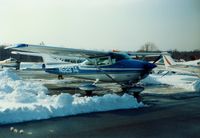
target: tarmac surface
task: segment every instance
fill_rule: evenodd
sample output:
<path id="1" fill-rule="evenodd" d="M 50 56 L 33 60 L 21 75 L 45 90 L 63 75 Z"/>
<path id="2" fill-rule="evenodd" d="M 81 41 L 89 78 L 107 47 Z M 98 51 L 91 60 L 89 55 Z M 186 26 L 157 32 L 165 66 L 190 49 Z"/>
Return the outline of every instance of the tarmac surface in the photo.
<path id="1" fill-rule="evenodd" d="M 27 137 L 47 138 L 77 137 L 109 137 L 107 138 L 118 137 L 128 137 L 141 138 L 145 137 L 152 138 L 158 137 L 159 138 L 170 138 L 174 137 L 187 138 L 191 137 L 194 138 L 200 138 L 200 93 L 194 92 L 189 92 L 181 90 L 177 93 L 178 90 L 164 86 L 162 87 L 155 87 L 147 87 L 145 91 L 142 95 L 143 97 L 143 101 L 146 106 L 138 109 L 118 110 L 105 112 L 91 113 L 65 117 L 36 121 L 32 121 L 28 122 L 5 125 L 0 126 L 0 138 L 29 138 Z M 50 91 L 55 92 L 54 88 L 58 89 L 60 86 L 64 92 L 65 88 L 63 83 L 56 86 L 52 84 L 48 84 L 47 87 L 49 87 Z M 13 127 L 19 130 L 23 129 L 23 134 L 11 132 L 9 128 Z M 156 91 L 164 92 L 171 91 L 168 93 L 156 93 Z M 38 78 L 42 76 L 37 74 Z M 176 91 L 174 94 L 173 91 Z"/>

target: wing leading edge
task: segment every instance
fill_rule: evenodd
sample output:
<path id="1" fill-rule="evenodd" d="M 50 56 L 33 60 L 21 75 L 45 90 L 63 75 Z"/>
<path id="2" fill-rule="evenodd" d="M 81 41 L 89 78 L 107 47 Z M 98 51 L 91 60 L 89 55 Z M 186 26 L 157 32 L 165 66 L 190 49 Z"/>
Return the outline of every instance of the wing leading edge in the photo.
<path id="1" fill-rule="evenodd" d="M 93 57 L 104 56 L 109 55 L 109 52 L 100 51 L 90 50 L 81 49 L 67 48 L 63 47 L 49 46 L 36 45 L 26 44 L 18 44 L 10 46 L 9 46 L 4 49 L 14 49 L 16 50 L 29 52 L 42 53 L 52 55 L 68 56 L 77 57 L 81 57 L 88 58 Z"/>

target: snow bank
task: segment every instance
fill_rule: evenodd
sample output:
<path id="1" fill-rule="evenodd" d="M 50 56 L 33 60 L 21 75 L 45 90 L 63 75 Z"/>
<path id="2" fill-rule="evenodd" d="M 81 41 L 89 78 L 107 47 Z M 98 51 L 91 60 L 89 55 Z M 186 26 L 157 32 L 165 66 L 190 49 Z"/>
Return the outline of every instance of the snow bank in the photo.
<path id="1" fill-rule="evenodd" d="M 144 106 L 142 103 L 137 103 L 137 100 L 133 96 L 125 94 L 123 96 L 119 96 L 115 94 L 107 94 L 101 97 L 99 96 L 90 97 L 84 96 L 86 97 L 80 97 L 76 94 L 72 95 L 65 93 L 58 95 L 52 95 L 54 96 L 47 95 L 48 89 L 39 83 L 24 81 L 18 76 L 14 73 L 8 70 L 3 70 L 5 71 L 0 72 L 0 124 L 4 124 L 11 123 L 21 122 L 33 120 L 47 119 L 49 118 L 63 116 L 80 114 L 81 113 L 85 113 L 121 109 L 136 108 Z"/>
<path id="2" fill-rule="evenodd" d="M 142 80 L 141 79 L 141 83 L 142 83 L 146 85 L 169 85 L 179 88 L 183 88 L 187 90 L 193 91 L 200 92 L 200 79 L 197 77 L 196 76 L 184 75 L 168 74 L 169 75 L 155 74 L 150 74 L 149 76 Z"/>
<path id="3" fill-rule="evenodd" d="M 198 80 L 197 80 L 191 84 L 192 90 L 199 92 L 200 92 L 200 79 Z"/>

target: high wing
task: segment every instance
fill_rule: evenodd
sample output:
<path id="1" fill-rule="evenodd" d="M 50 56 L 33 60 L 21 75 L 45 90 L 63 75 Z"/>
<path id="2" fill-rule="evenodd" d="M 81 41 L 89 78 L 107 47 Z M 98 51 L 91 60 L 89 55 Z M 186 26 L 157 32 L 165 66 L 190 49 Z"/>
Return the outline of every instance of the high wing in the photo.
<path id="1" fill-rule="evenodd" d="M 23 44 L 17 44 L 10 46 L 9 46 L 4 49 L 13 49 L 21 51 L 32 52 L 44 54 L 60 56 L 75 57 L 87 58 L 96 57 L 106 56 L 110 54 L 108 53 L 113 53 L 111 52 L 102 51 L 92 50 L 79 49 L 69 48 L 53 46 L 35 45 L 30 44 L 26 44 L 22 43 Z M 116 52 L 120 52 L 125 53 L 132 57 L 136 57 L 138 56 L 143 57 L 165 55 L 169 54 L 164 52 L 160 53 L 156 53 L 138 52 L 133 52 L 117 51 L 113 51 Z"/>
<path id="2" fill-rule="evenodd" d="M 141 57 L 154 57 L 155 56 L 156 57 L 160 55 L 169 55 L 169 53 L 165 52 L 126 52 L 127 54 L 133 57 L 138 57 L 136 56 Z"/>
<path id="3" fill-rule="evenodd" d="M 43 61 L 46 65 L 48 65 L 55 64 L 53 65 L 59 64 L 74 63 L 79 63 L 84 61 L 86 59 L 84 58 L 76 57 L 72 56 L 74 57 L 64 56 L 56 55 L 52 55 L 41 53 L 24 52 L 21 51 L 13 51 L 10 53 L 14 54 L 18 54 L 22 55 L 33 56 L 42 57 Z"/>
<path id="4" fill-rule="evenodd" d="M 109 52 L 100 51 L 90 50 L 79 49 L 69 48 L 60 47 L 52 46 L 35 45 L 27 44 L 18 44 L 10 46 L 9 46 L 4 49 L 13 49 L 22 51 L 31 52 L 47 54 L 52 55 L 66 56 L 77 57 L 87 58 L 94 57 L 106 56 L 109 55 Z"/>

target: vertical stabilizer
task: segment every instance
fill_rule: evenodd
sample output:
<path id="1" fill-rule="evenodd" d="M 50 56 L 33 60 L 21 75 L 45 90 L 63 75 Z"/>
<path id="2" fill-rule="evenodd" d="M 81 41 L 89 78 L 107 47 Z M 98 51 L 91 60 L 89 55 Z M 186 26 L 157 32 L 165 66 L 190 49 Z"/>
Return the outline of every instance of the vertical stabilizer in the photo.
<path id="1" fill-rule="evenodd" d="M 165 66 L 168 67 L 172 65 L 175 65 L 176 63 L 170 55 L 163 55 L 163 58 Z"/>

